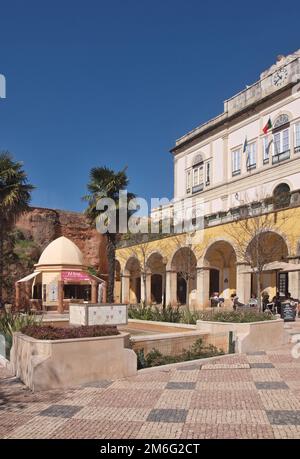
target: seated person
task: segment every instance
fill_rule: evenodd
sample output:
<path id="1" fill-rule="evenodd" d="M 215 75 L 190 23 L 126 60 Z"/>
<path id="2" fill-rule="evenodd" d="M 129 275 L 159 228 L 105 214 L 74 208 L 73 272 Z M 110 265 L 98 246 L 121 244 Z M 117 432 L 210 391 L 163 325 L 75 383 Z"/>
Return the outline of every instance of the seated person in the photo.
<path id="1" fill-rule="evenodd" d="M 276 314 L 281 314 L 281 300 L 280 293 L 281 292 L 277 291 L 275 296 L 273 297 L 272 302 L 274 303 L 275 311 L 278 313 Z"/>
<path id="2" fill-rule="evenodd" d="M 258 302 L 257 301 L 256 295 L 252 293 L 251 296 L 251 297 L 249 301 L 249 306 L 253 306 L 251 307 L 257 306 Z"/>
<path id="3" fill-rule="evenodd" d="M 219 296 L 219 292 L 214 292 L 210 299 L 211 299 L 211 306 L 214 307 L 218 306 L 217 307 L 221 306 L 224 302 L 224 298 L 223 298 Z"/>
<path id="4" fill-rule="evenodd" d="M 243 303 L 239 302 L 239 297 L 236 295 L 235 295 L 232 300 L 233 302 L 233 309 L 236 310 L 238 306 L 239 307 L 244 307 L 245 305 Z"/>
<path id="5" fill-rule="evenodd" d="M 264 291 L 262 294 L 262 300 L 263 312 L 266 309 L 268 304 L 270 303 L 270 299 L 269 294 L 267 291 Z"/>

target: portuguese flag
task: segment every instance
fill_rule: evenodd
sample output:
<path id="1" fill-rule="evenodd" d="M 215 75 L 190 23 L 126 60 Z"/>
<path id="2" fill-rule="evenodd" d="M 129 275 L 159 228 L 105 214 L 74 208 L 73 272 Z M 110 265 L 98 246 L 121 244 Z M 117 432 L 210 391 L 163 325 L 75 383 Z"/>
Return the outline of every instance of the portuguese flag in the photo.
<path id="1" fill-rule="evenodd" d="M 263 130 L 264 134 L 268 134 L 267 133 L 271 128 L 272 130 L 272 124 L 270 116 L 267 123 L 264 127 Z"/>

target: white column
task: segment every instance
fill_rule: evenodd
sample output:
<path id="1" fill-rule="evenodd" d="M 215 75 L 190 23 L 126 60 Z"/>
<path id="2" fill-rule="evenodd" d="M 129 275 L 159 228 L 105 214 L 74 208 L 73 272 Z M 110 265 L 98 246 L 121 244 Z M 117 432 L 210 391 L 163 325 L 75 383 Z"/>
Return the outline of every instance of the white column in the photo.
<path id="1" fill-rule="evenodd" d="M 249 265 L 244 263 L 237 263 L 236 289 L 236 292 L 240 302 L 244 303 L 248 302 L 251 296 L 251 274 Z"/>
<path id="2" fill-rule="evenodd" d="M 124 273 L 121 277 L 122 287 L 122 298 L 121 300 L 123 304 L 128 304 L 129 302 L 129 292 L 130 276 L 125 274 Z"/>
<path id="3" fill-rule="evenodd" d="M 151 274 L 147 272 L 145 282 L 144 280 L 143 273 L 141 276 L 141 302 L 145 302 L 147 305 L 151 304 Z M 146 293 L 145 290 L 145 283 L 146 285 Z"/>
<path id="4" fill-rule="evenodd" d="M 198 267 L 197 270 L 197 282 L 196 286 L 197 290 L 197 306 L 199 309 L 203 309 L 208 306 L 209 306 L 209 268 L 203 267 Z"/>
<path id="5" fill-rule="evenodd" d="M 292 298 L 300 299 L 300 271 L 297 271 L 293 272 L 289 272 L 288 277 L 288 289 L 291 294 Z M 298 258 L 293 258 L 295 259 L 290 259 L 289 262 L 295 264 L 299 264 L 300 259 Z M 300 269 L 300 264 L 299 267 Z"/>
<path id="6" fill-rule="evenodd" d="M 166 271 L 166 306 L 170 305 L 174 307 L 177 303 L 177 273 L 172 271 Z"/>

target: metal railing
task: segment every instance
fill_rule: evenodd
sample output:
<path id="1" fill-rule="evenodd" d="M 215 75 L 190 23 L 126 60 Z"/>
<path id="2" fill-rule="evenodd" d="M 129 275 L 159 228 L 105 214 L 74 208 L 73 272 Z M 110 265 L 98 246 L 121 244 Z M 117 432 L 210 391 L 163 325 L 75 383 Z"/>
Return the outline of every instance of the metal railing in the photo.
<path id="1" fill-rule="evenodd" d="M 285 150 L 287 151 L 281 152 L 272 156 L 272 164 L 275 164 L 288 159 L 290 158 L 290 150 Z"/>
<path id="2" fill-rule="evenodd" d="M 290 204 L 277 207 L 278 203 L 276 204 L 272 198 L 270 198 L 260 201 L 253 202 L 248 205 L 244 205 L 234 208 L 232 208 L 225 212 L 224 211 L 204 216 L 202 220 L 202 227 L 197 229 L 199 230 L 226 223 L 237 221 L 241 219 L 249 218 L 268 213 L 289 208 L 300 206 L 300 190 L 295 190 L 291 195 Z M 164 233 L 128 234 L 124 235 L 117 245 L 118 248 L 126 247 L 164 238 L 169 237 L 175 234 L 174 227 L 171 221 L 170 228 L 170 233 Z M 161 224 L 164 223 L 162 219 Z M 194 224 L 193 219 L 192 222 Z"/>

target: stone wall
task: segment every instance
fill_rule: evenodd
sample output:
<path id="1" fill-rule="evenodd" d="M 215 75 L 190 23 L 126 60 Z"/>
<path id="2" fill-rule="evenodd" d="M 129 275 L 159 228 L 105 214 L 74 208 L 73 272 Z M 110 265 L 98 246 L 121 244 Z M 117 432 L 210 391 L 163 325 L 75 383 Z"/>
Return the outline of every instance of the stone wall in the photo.
<path id="1" fill-rule="evenodd" d="M 60 210 L 34 207 L 29 212 L 21 216 L 17 222 L 16 227 L 22 231 L 26 237 L 33 239 L 42 250 L 53 240 L 61 236 L 65 236 L 74 242 L 80 249 L 83 253 L 84 259 L 86 265 L 95 267 L 99 273 L 107 274 L 106 247 L 106 243 L 105 236 L 98 233 L 95 229 L 91 228 L 86 218 L 82 213 Z"/>
<path id="2" fill-rule="evenodd" d="M 87 266 L 95 268 L 98 275 L 105 278 L 107 273 L 106 237 L 98 233 L 95 229 L 91 228 L 86 218 L 82 213 L 46 208 L 32 207 L 30 211 L 22 215 L 16 223 L 16 229 L 22 232 L 22 244 L 28 242 L 29 244 L 26 250 L 26 261 L 24 256 L 18 256 L 14 255 L 5 267 L 5 275 L 9 282 L 4 291 L 3 301 L 14 302 L 14 283 L 19 279 L 31 273 L 34 269 L 34 265 L 38 260 L 40 255 L 47 245 L 55 239 L 61 236 L 65 236 L 74 242 L 84 254 L 84 261 Z M 16 252 L 16 245 L 12 246 L 7 250 L 11 253 Z"/>

